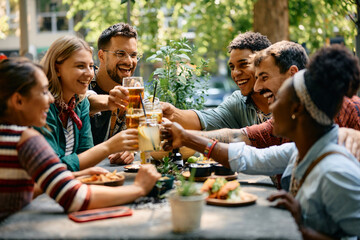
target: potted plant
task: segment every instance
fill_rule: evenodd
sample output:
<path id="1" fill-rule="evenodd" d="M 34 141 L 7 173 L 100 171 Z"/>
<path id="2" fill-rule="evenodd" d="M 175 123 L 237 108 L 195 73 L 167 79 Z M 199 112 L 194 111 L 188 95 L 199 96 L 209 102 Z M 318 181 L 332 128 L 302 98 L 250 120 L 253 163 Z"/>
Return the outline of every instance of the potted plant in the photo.
<path id="1" fill-rule="evenodd" d="M 192 61 L 194 57 L 195 48 L 191 46 L 186 38 L 185 38 L 178 41 L 170 40 L 168 46 L 163 46 L 147 59 L 148 62 L 153 62 L 161 65 L 152 74 L 150 77 L 151 86 L 155 86 L 157 81 L 156 95 L 160 101 L 171 103 L 176 107 L 182 109 L 203 109 L 206 93 L 208 89 L 208 81 L 210 74 L 205 70 L 209 64 L 206 60 L 200 59 L 200 63 L 197 67 Z M 184 160 L 193 155 L 196 152 L 183 146 L 180 150 Z M 158 160 L 167 155 L 167 152 L 154 152 L 150 154 L 154 159 Z"/>
<path id="2" fill-rule="evenodd" d="M 190 177 L 188 182 L 182 177 L 180 177 L 181 184 L 174 190 L 169 194 L 169 198 L 171 209 L 172 215 L 172 219 L 173 231 L 177 233 L 184 233 L 193 231 L 199 229 L 201 224 L 202 209 L 204 204 L 207 193 L 201 193 L 194 182 L 195 169 L 193 169 Z"/>
<path id="3" fill-rule="evenodd" d="M 208 86 L 209 73 L 205 70 L 208 65 L 208 62 L 202 59 L 200 65 L 196 66 L 191 60 L 194 56 L 195 49 L 189 45 L 188 40 L 185 38 L 178 41 L 171 40 L 167 46 L 163 46 L 146 60 L 146 61 L 162 64 L 151 74 L 150 80 L 154 87 L 156 81 L 158 85 L 156 94 L 160 101 L 168 102 L 181 109 L 202 109 L 204 105 L 206 93 Z"/>

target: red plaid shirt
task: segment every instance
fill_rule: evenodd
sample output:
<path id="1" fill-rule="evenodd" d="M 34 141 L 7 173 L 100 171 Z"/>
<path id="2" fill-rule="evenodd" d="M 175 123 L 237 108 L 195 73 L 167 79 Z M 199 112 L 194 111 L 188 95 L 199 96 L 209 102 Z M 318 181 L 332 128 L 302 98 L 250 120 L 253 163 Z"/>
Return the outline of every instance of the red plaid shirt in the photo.
<path id="1" fill-rule="evenodd" d="M 284 138 L 280 138 L 273 135 L 273 120 L 271 119 L 261 124 L 246 127 L 247 135 L 253 146 L 260 148 L 264 148 L 275 145 L 280 145 L 286 142 L 289 142 L 290 140 Z M 358 96 L 354 96 L 350 99 L 351 98 L 344 97 L 342 107 L 337 115 L 334 120 L 336 124 L 337 124 L 341 127 L 354 128 L 352 129 L 360 130 L 360 99 Z"/>

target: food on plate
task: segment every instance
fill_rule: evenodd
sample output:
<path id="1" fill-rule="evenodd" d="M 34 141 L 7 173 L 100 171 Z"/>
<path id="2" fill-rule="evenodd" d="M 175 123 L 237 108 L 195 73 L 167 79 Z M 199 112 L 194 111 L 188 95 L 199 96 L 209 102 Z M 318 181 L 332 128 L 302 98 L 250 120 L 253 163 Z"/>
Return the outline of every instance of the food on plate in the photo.
<path id="1" fill-rule="evenodd" d="M 188 163 L 196 163 L 199 159 L 199 158 L 194 156 L 190 156 L 187 160 Z"/>
<path id="2" fill-rule="evenodd" d="M 95 183 L 108 182 L 121 180 L 124 177 L 122 176 L 117 174 L 117 170 L 113 170 L 115 171 L 104 174 L 96 174 L 92 175 L 89 177 L 83 178 L 79 180 L 83 183 L 91 183 L 89 182 Z"/>
<path id="3" fill-rule="evenodd" d="M 208 198 L 221 199 L 231 201 L 240 201 L 242 200 L 240 183 L 236 180 L 230 181 L 228 181 L 224 178 L 208 178 L 204 183 L 201 189 L 201 191 L 206 192 L 208 192 L 209 196 Z"/>
<path id="4" fill-rule="evenodd" d="M 204 157 L 203 153 L 202 155 L 201 153 L 199 157 L 191 156 L 187 159 L 187 162 L 190 163 L 207 164 L 213 164 L 218 162 L 215 161 L 211 158 Z"/>

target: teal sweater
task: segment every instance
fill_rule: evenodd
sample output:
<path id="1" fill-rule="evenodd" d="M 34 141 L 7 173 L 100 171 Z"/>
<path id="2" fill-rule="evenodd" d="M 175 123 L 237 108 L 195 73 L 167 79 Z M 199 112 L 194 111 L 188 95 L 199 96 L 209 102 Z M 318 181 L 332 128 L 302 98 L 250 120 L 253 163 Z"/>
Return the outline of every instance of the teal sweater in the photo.
<path id="1" fill-rule="evenodd" d="M 54 103 L 50 107 L 47 117 L 47 124 L 51 131 L 44 127 L 40 128 L 36 128 L 46 139 L 62 162 L 65 163 L 70 171 L 79 171 L 79 159 L 77 155 L 89 149 L 94 146 L 93 141 L 91 130 L 90 120 L 89 113 L 89 109 L 90 103 L 86 97 L 84 100 L 77 104 L 74 110 L 81 120 L 83 125 L 80 131 L 74 123 L 74 148 L 72 154 L 65 156 L 65 152 L 66 146 L 65 137 L 63 127 L 60 119 L 58 116 L 59 112 Z"/>

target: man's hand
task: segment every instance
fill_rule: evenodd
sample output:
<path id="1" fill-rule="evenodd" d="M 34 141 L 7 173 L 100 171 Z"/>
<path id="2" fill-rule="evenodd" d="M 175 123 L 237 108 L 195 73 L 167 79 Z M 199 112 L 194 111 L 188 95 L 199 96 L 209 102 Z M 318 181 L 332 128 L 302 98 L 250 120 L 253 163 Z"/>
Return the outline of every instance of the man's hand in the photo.
<path id="1" fill-rule="evenodd" d="M 109 155 L 108 157 L 110 161 L 111 164 L 119 164 L 123 165 L 130 164 L 133 162 L 134 158 L 134 154 L 130 152 L 126 151 L 122 152 L 120 152 L 113 154 Z"/>
<path id="2" fill-rule="evenodd" d="M 115 86 L 114 88 L 110 90 L 109 94 L 108 103 L 108 109 L 112 111 L 118 108 L 121 109 L 125 109 L 128 104 L 129 98 L 129 93 L 127 89 L 121 86 Z"/>
<path id="3" fill-rule="evenodd" d="M 343 145 L 360 161 L 360 131 L 348 128 L 339 128 L 338 137 L 338 143 L 339 145 Z"/>
<path id="4" fill-rule="evenodd" d="M 164 143 L 163 148 L 166 152 L 174 148 L 178 148 L 182 146 L 182 142 L 184 138 L 184 134 L 186 134 L 186 132 L 183 127 L 179 124 L 175 122 L 173 123 L 164 123 L 161 132 L 162 139 L 166 140 L 165 145 Z"/>
<path id="5" fill-rule="evenodd" d="M 171 121 L 173 121 L 173 116 L 176 110 L 176 107 L 169 103 L 165 102 L 161 102 L 162 109 L 163 113 L 163 117 L 169 119 Z"/>
<path id="6" fill-rule="evenodd" d="M 279 199 L 275 206 L 284 207 L 291 213 L 297 224 L 300 230 L 301 226 L 302 228 L 301 207 L 298 201 L 290 194 L 283 190 L 282 190 L 278 192 L 269 196 L 268 200 L 272 202 L 278 199 Z"/>

